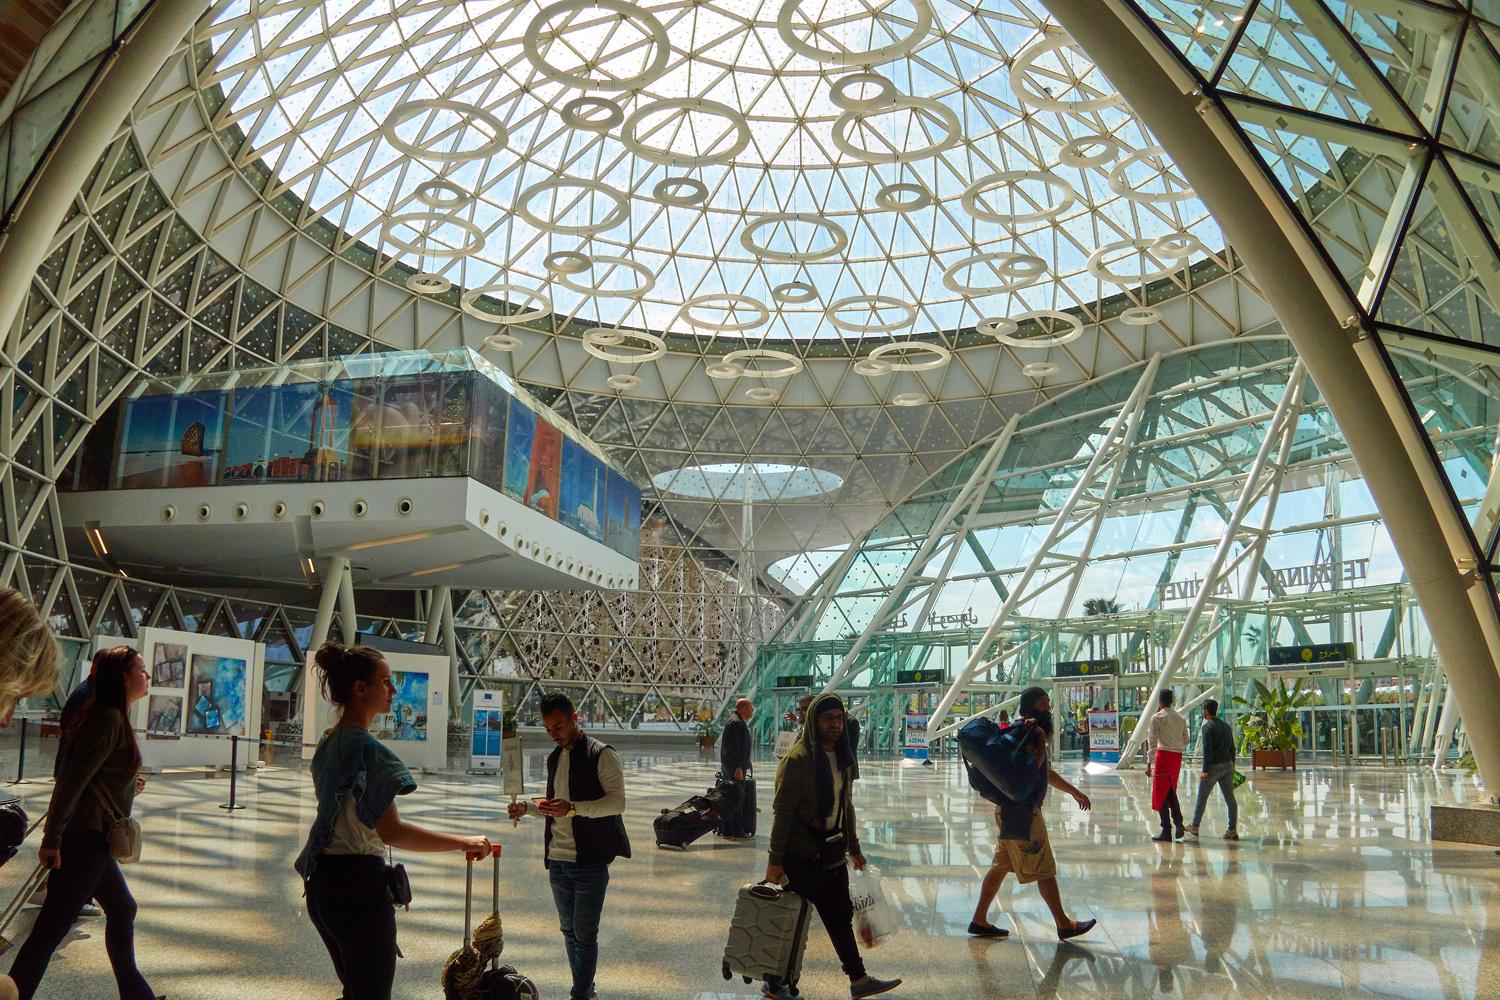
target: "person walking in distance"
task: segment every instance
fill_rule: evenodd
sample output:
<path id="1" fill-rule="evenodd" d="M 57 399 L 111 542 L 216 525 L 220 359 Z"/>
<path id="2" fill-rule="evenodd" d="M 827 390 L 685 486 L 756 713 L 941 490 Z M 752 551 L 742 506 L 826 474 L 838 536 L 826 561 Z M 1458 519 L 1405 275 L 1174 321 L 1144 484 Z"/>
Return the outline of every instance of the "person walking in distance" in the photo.
<path id="1" fill-rule="evenodd" d="M 1235 751 L 1233 731 L 1229 724 L 1218 717 L 1219 702 L 1210 698 L 1203 703 L 1204 722 L 1199 733 L 1203 759 L 1200 780 L 1192 822 L 1186 826 L 1186 831 L 1195 838 L 1199 836 L 1200 825 L 1212 788 L 1217 785 L 1226 803 L 1228 824 L 1224 836 L 1225 840 L 1238 840 L 1237 821 L 1237 804 L 1234 791 Z"/>
<path id="2" fill-rule="evenodd" d="M 988 912 L 1007 874 L 1014 873 L 1021 884 L 1035 883 L 1041 896 L 1052 914 L 1059 939 L 1066 940 L 1085 934 L 1097 925 L 1097 919 L 1077 920 L 1069 916 L 1061 900 L 1056 863 L 1042 811 L 1047 796 L 1045 790 L 1041 801 L 1033 806 L 1029 841 L 999 840 L 989 870 L 984 877 L 975 911 L 968 929 L 969 934 L 982 938 L 1006 938 L 1010 931 L 990 924 Z M 1025 726 L 1034 733 L 1028 744 L 1047 774 L 1047 786 L 1069 794 L 1081 810 L 1091 810 L 1090 797 L 1056 773 L 1050 766 L 1050 745 L 1053 733 L 1050 697 L 1042 687 L 1030 687 L 1019 698 L 1017 725 Z M 1002 820 L 1001 806 L 994 811 L 997 824 Z"/>
<path id="3" fill-rule="evenodd" d="M 513 821 L 527 815 L 545 816 L 544 857 L 572 976 L 571 1000 L 596 1000 L 595 979 L 598 960 L 598 934 L 609 877 L 609 866 L 617 857 L 630 858 L 631 852 L 622 817 L 626 804 L 623 771 L 618 755 L 611 747 L 583 733 L 573 703 L 565 694 L 553 693 L 541 698 L 541 720 L 550 738 L 557 744 L 547 760 L 547 798 L 529 803 L 511 803 L 508 814 Z"/>
<path id="4" fill-rule="evenodd" d="M 1148 763 L 1146 774 L 1151 779 L 1152 807 L 1160 814 L 1161 832 L 1151 839 L 1160 842 L 1170 842 L 1176 839 L 1184 838 L 1186 832 L 1177 792 L 1181 764 L 1189 739 L 1189 729 L 1186 721 L 1174 708 L 1174 692 L 1169 688 L 1164 688 L 1159 695 L 1160 708 L 1151 719 L 1148 728 Z"/>
<path id="5" fill-rule="evenodd" d="M 735 703 L 734 715 L 724 728 L 720 744 L 720 763 L 723 777 L 734 784 L 726 796 L 727 814 L 723 829 L 725 836 L 734 839 L 747 839 L 751 837 L 747 813 L 751 805 L 749 801 L 747 779 L 750 775 L 752 751 L 752 734 L 747 726 L 754 710 L 751 700 L 742 698 Z"/>
<path id="6" fill-rule="evenodd" d="M 885 993 L 899 986 L 902 980 L 878 980 L 867 973 L 855 938 L 847 862 L 862 871 L 867 863 L 860 849 L 852 792 L 853 755 L 846 740 L 844 704 L 837 695 L 825 694 L 810 703 L 799 742 L 783 759 L 777 773 L 773 822 L 765 880 L 774 884 L 786 880 L 790 890 L 805 898 L 817 911 L 850 981 L 853 1000 Z M 779 1000 L 792 996 L 784 983 L 767 982 L 762 990 L 764 996 Z"/>
<path id="7" fill-rule="evenodd" d="M 33 998 L 54 953 L 84 905 L 91 898 L 99 901 L 105 915 L 105 945 L 121 1000 L 154 1000 L 158 996 L 136 966 L 133 929 L 138 908 L 116 858 L 111 855 L 109 829 L 131 815 L 141 763 L 140 750 L 127 715 L 131 706 L 148 692 L 150 678 L 142 658 L 131 648 L 120 646 L 102 650 L 93 660 L 94 698 L 71 720 L 73 731 L 66 736 L 69 751 L 59 758 L 38 860 L 51 871 L 48 892 L 32 931 L 20 949 L 9 972 L 21 1000 Z"/>
<path id="8" fill-rule="evenodd" d="M 416 785 L 402 761 L 368 731 L 374 716 L 389 713 L 395 692 L 390 669 L 379 650 L 329 641 L 316 650 L 314 662 L 324 695 L 339 711 L 338 721 L 320 740 L 310 766 L 318 811 L 294 868 L 304 880 L 307 914 L 330 956 L 345 1000 L 391 1000 L 398 954 L 395 906 L 384 857 L 388 846 L 424 853 L 455 851 L 474 861 L 490 855 L 490 842 L 485 836 L 457 836 L 431 831 L 401 820 L 394 799 L 415 791 Z"/>

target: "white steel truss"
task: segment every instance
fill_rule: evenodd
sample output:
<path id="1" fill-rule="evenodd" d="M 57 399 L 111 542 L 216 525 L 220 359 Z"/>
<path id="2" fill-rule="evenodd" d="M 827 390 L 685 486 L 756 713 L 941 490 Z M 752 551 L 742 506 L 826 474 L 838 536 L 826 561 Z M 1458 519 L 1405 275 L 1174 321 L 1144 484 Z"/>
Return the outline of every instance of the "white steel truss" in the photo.
<path id="1" fill-rule="evenodd" d="M 1066 582 L 1066 590 L 1060 606 L 1064 615 L 1071 606 L 1091 552 L 1137 438 L 1141 421 L 1160 363 L 1160 355 L 1151 357 L 1124 405 L 1105 430 L 1095 452 L 1057 512 L 1041 544 L 977 644 L 959 675 L 955 677 L 929 718 L 929 736 L 935 738 L 947 735 L 957 727 L 941 725 L 960 694 L 977 674 L 995 667 L 1005 658 L 988 656 L 991 645 L 1019 610 L 1058 584 Z M 1076 535 L 1083 528 L 1083 541 L 1077 553 L 1063 551 L 1062 544 Z M 1056 571 L 1032 586 L 1042 571 Z"/>
<path id="2" fill-rule="evenodd" d="M 1266 431 L 1206 571 L 1201 586 L 1173 640 L 1136 727 L 1121 751 L 1118 768 L 1129 768 L 1131 757 L 1143 740 L 1149 724 L 1149 709 L 1186 664 L 1192 666 L 1186 673 L 1195 677 L 1200 685 L 1218 685 L 1218 679 L 1203 679 L 1201 666 L 1211 645 L 1230 626 L 1231 614 L 1219 597 L 1220 586 L 1240 579 L 1239 600 L 1248 602 L 1255 590 L 1257 575 L 1287 471 L 1301 412 L 1300 402 L 1307 371 L 1299 359 L 1292 368 L 1285 392 L 1267 424 Z M 1214 610 L 1209 627 L 1201 637 L 1197 635 L 1198 624 L 1207 610 Z M 1258 524 L 1246 523 L 1257 504 L 1261 506 Z M 1231 559 L 1229 554 L 1238 544 L 1240 552 Z M 1197 701 L 1208 694 L 1200 692 Z"/>

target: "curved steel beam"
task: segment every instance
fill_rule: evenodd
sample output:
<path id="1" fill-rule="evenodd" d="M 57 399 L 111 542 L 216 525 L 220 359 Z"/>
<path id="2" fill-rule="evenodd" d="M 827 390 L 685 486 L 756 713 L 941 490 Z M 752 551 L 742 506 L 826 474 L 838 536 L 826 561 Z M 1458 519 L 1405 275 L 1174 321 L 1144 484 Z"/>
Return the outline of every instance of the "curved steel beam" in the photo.
<path id="1" fill-rule="evenodd" d="M 1435 454 L 1367 316 L 1215 92 L 1129 0 L 1044 0 L 1045 4 L 1166 149 L 1260 285 L 1336 419 L 1361 470 L 1405 568 L 1465 716 L 1477 764 L 1491 796 L 1500 788 L 1500 612 L 1484 557 L 1439 468 Z"/>

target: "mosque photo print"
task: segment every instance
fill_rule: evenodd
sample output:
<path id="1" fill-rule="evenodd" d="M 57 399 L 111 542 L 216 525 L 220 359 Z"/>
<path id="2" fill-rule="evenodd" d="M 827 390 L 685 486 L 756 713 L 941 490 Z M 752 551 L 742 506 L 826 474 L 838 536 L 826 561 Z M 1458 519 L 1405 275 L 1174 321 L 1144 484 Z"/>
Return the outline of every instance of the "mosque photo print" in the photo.
<path id="1" fill-rule="evenodd" d="M 377 716 L 371 721 L 370 732 L 379 739 L 398 741 L 426 741 L 428 736 L 429 690 L 429 673 L 398 671 L 392 671 L 391 680 L 396 690 L 389 713 Z"/>
<path id="2" fill-rule="evenodd" d="M 245 735 L 247 664 L 245 660 L 231 657 L 197 654 L 192 657 L 191 682 L 187 693 L 188 709 L 186 733 L 190 735 Z"/>
<path id="3" fill-rule="evenodd" d="M 561 489 L 561 520 L 563 524 L 598 541 L 604 539 L 603 518 L 605 504 L 606 468 L 602 461 L 570 438 L 564 438 L 562 452 Z"/>

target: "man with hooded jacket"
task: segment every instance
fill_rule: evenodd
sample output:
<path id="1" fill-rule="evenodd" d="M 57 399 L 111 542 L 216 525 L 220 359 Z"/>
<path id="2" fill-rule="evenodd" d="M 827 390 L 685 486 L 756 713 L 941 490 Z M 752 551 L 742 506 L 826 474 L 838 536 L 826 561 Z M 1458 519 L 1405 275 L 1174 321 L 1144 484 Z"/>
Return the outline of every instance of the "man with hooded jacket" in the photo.
<path id="1" fill-rule="evenodd" d="M 852 795 L 854 756 L 846 738 L 843 700 L 827 693 L 813 700 L 806 714 L 799 743 L 782 759 L 777 776 L 766 878 L 770 882 L 787 881 L 790 889 L 808 900 L 817 911 L 850 980 L 853 1000 L 888 992 L 901 984 L 901 980 L 879 980 L 866 973 L 854 932 L 847 862 L 860 871 L 867 866 L 858 841 Z M 762 989 L 765 996 L 778 1000 L 791 997 L 785 984 L 768 982 Z"/>

